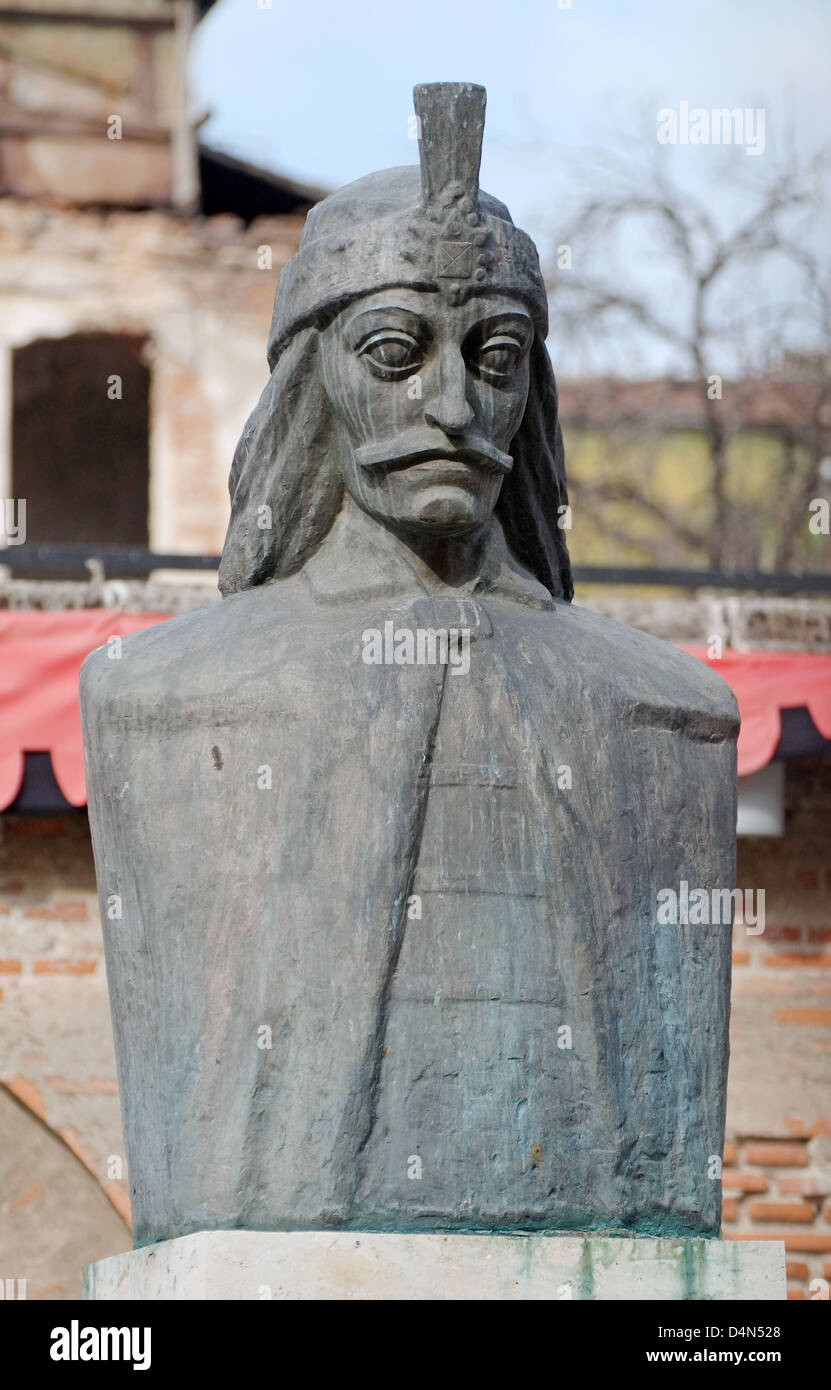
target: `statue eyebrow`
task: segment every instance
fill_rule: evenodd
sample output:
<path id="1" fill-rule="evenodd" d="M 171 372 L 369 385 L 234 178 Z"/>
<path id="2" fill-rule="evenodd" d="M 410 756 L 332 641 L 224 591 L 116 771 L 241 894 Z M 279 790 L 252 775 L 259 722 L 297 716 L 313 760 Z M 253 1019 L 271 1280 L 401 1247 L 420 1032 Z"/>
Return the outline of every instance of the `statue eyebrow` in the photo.
<path id="1" fill-rule="evenodd" d="M 407 320 L 408 324 L 415 333 L 424 336 L 433 336 L 428 321 L 414 311 L 397 305 L 380 305 L 362 311 L 355 316 L 348 325 L 348 334 L 352 347 L 357 346 L 362 339 L 375 329 L 387 326 L 396 326 L 390 320 L 391 316 L 401 317 Z"/>
<path id="2" fill-rule="evenodd" d="M 533 321 L 530 315 L 519 309 L 510 309 L 484 316 L 473 325 L 474 329 L 480 332 L 492 332 L 509 325 L 520 325 L 524 330 L 533 332 Z"/>
<path id="3" fill-rule="evenodd" d="M 491 334 L 514 331 L 531 340 L 534 332 L 533 319 L 521 310 L 512 309 L 488 315 L 472 324 L 465 337 L 465 346 L 473 340 L 483 344 Z"/>

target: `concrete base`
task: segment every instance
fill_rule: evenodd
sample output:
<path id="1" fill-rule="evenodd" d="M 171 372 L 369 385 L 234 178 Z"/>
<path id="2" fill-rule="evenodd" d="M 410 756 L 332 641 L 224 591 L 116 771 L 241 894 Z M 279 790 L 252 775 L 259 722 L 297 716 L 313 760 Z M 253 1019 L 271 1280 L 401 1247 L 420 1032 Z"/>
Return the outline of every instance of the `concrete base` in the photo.
<path id="1" fill-rule="evenodd" d="M 396 1234 L 227 1230 L 195 1233 L 96 1262 L 85 1269 L 85 1298 L 92 1300 L 546 1300 L 778 1300 L 786 1298 L 784 1243 L 560 1235 Z"/>

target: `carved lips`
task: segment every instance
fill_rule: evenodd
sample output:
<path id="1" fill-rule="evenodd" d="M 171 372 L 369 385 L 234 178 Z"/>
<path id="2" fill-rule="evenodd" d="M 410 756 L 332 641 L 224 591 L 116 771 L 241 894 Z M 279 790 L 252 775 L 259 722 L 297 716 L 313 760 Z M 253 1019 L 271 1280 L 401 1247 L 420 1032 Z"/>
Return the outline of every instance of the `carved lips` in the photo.
<path id="1" fill-rule="evenodd" d="M 462 464 L 475 464 L 492 472 L 509 473 L 514 465 L 512 457 L 498 449 L 490 440 L 478 435 L 467 436 L 464 443 L 457 446 L 449 446 L 444 437 L 428 427 L 415 427 L 386 440 L 372 441 L 354 448 L 355 460 L 361 468 L 369 469 L 384 466 L 397 468 L 444 458 Z"/>

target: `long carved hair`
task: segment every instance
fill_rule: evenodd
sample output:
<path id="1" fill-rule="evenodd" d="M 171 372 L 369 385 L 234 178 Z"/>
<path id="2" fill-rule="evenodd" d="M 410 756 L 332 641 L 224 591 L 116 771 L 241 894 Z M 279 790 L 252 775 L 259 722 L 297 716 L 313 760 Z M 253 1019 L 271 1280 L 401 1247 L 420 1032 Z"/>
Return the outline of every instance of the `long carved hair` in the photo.
<path id="1" fill-rule="evenodd" d="M 325 539 L 342 505 L 344 488 L 334 436 L 334 413 L 326 396 L 318 360 L 319 332 L 313 325 L 297 332 L 279 358 L 237 446 L 230 475 L 231 514 L 219 571 L 219 586 L 223 596 L 296 573 Z M 529 394 L 524 417 L 509 449 L 515 464 L 503 484 L 496 510 L 511 553 L 557 598 L 572 599 L 573 586 L 563 524 L 567 496 L 564 455 L 554 375 L 544 343 L 537 334 L 531 353 Z"/>

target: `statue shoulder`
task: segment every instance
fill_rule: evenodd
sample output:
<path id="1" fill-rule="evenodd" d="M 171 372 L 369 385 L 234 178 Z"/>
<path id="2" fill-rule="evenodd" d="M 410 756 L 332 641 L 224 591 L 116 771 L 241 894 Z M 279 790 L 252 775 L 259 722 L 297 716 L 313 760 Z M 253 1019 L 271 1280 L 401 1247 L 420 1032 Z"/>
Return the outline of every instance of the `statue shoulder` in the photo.
<path id="1" fill-rule="evenodd" d="M 740 723 L 737 703 L 732 690 L 725 680 L 703 661 L 661 639 L 617 621 L 573 604 L 569 606 L 569 617 L 586 664 L 594 667 L 598 677 L 604 676 L 614 687 L 621 703 L 677 711 L 681 722 L 702 717 L 712 721 L 724 737 L 736 736 Z"/>
<path id="2" fill-rule="evenodd" d="M 163 703 L 203 699 L 227 686 L 231 687 L 257 654 L 279 645 L 280 630 L 297 618 L 307 600 L 305 588 L 294 579 L 246 590 L 201 609 L 166 620 L 123 638 L 118 651 L 109 644 L 90 653 L 82 664 L 80 675 L 80 699 L 85 725 L 109 711 L 116 715 L 149 710 Z"/>

